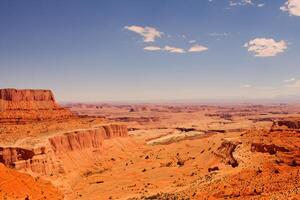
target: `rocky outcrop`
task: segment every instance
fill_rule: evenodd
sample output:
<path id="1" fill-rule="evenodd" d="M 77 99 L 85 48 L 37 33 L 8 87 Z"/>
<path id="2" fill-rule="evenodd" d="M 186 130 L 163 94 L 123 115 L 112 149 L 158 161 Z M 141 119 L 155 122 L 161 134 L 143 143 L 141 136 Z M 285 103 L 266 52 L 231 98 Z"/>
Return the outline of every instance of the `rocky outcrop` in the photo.
<path id="1" fill-rule="evenodd" d="M 278 151 L 283 152 L 289 152 L 289 149 L 288 149 L 284 147 L 278 146 L 274 144 L 271 144 L 267 145 L 269 144 L 259 143 L 252 143 L 251 146 L 251 151 L 254 152 L 268 153 L 272 155 L 276 154 Z"/>
<path id="2" fill-rule="evenodd" d="M 55 101 L 53 93 L 49 90 L 30 90 L 4 89 L 0 89 L 0 123 L 4 124 L 5 123 L 21 124 L 44 120 L 55 119 L 62 119 L 70 117 L 74 115 L 67 109 L 60 107 Z"/>
<path id="3" fill-rule="evenodd" d="M 32 158 L 35 154 L 33 150 L 21 148 L 15 147 L 0 147 L 0 162 L 4 163 L 6 165 L 11 165 L 19 160 L 25 160 L 32 159 Z"/>
<path id="4" fill-rule="evenodd" d="M 275 126 L 279 128 L 279 127 L 282 128 L 284 126 L 288 128 L 289 129 L 300 129 L 300 120 L 278 120 L 278 122 L 277 120 L 273 126 Z"/>
<path id="5" fill-rule="evenodd" d="M 46 147 L 32 148 L 10 147 L 1 147 L 0 150 L 0 162 L 7 166 L 8 167 L 13 168 L 19 170 L 24 170 L 45 174 L 49 174 L 53 171 L 55 167 L 53 162 L 52 161 L 52 153 L 51 149 L 46 149 Z"/>
<path id="6" fill-rule="evenodd" d="M 42 141 L 34 147 L 30 148 L 16 147 L 0 147 L 0 162 L 12 168 L 43 174 L 50 174 L 55 171 L 60 170 L 56 163 L 56 159 L 57 155 L 66 153 L 72 151 L 79 151 L 85 149 L 100 149 L 102 146 L 103 140 L 112 138 L 117 137 L 124 137 L 128 135 L 127 131 L 127 127 L 124 125 L 119 125 L 103 125 L 93 129 L 80 130 L 72 131 L 65 133 L 58 134 L 49 137 Z"/>
<path id="7" fill-rule="evenodd" d="M 234 158 L 233 153 L 237 147 L 240 143 L 231 141 L 224 140 L 221 144 L 220 146 L 215 153 L 217 156 L 222 158 L 223 162 L 232 166 L 233 167 L 237 167 L 239 165 L 237 160 Z"/>

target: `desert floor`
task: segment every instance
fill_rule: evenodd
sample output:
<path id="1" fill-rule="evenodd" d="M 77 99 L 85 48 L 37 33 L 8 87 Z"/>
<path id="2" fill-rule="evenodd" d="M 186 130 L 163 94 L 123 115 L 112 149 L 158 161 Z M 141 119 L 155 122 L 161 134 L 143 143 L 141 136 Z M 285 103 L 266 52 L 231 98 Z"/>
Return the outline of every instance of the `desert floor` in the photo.
<path id="1" fill-rule="evenodd" d="M 69 119 L 36 122 L 32 124 L 13 124 L 2 126 L 0 137 L 4 146 L 11 145 L 28 146 L 41 143 L 45 137 L 66 131 L 78 129 L 82 130 L 96 127 L 100 124 L 108 124 L 115 123 L 127 125 L 129 131 L 127 137 L 118 137 L 104 140 L 101 148 L 94 149 L 90 148 L 66 152 L 57 156 L 55 162 L 59 169 L 50 174 L 35 173 L 29 170 L 18 170 L 20 172 L 29 174 L 34 178 L 40 178 L 59 190 L 57 199 L 62 198 L 58 195 L 63 195 L 65 199 L 198 199 L 300 199 L 300 107 L 296 105 L 236 105 L 232 106 L 190 105 L 177 104 L 171 105 L 158 105 L 154 104 L 136 105 L 84 104 L 67 104 L 66 107 L 81 117 Z M 35 199 L 31 192 L 25 192 L 15 198 L 26 194 Z M 8 199 L 12 196 L 9 192 L 5 194 Z M 50 192 L 55 189 L 45 189 Z M 1 191 L 5 189 L 0 185 Z"/>

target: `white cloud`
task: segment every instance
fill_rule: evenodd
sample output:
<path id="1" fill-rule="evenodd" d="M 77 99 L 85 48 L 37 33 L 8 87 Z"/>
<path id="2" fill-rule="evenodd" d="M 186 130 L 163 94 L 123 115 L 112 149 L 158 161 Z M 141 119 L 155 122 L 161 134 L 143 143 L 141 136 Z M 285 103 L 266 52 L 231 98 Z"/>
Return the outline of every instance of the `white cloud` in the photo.
<path id="1" fill-rule="evenodd" d="M 296 79 L 294 78 L 289 78 L 291 79 L 287 79 L 283 81 L 283 82 L 287 83 L 296 81 Z"/>
<path id="2" fill-rule="evenodd" d="M 142 36 L 144 40 L 144 42 L 154 42 L 156 38 L 160 38 L 163 34 L 163 33 L 156 29 L 152 27 L 144 27 L 133 25 L 131 26 L 125 26 L 124 28 L 131 31 L 136 33 Z"/>
<path id="3" fill-rule="evenodd" d="M 200 52 L 207 51 L 208 49 L 207 47 L 197 44 L 195 44 L 190 48 L 187 50 L 186 50 L 182 48 L 172 46 L 168 46 L 168 45 L 164 47 L 154 46 L 148 46 L 144 47 L 144 50 L 147 51 L 164 51 L 172 53 L 178 53 L 195 52 Z"/>
<path id="4" fill-rule="evenodd" d="M 164 49 L 166 51 L 173 53 L 185 53 L 185 50 L 181 48 L 169 46 L 165 46 Z"/>
<path id="5" fill-rule="evenodd" d="M 246 85 L 242 85 L 239 87 L 244 88 L 251 88 L 252 86 L 248 84 L 244 84 Z"/>
<path id="6" fill-rule="evenodd" d="M 300 16 L 300 0 L 287 0 L 284 5 L 280 7 L 281 10 L 285 12 L 289 12 L 290 15 L 299 16 Z"/>
<path id="7" fill-rule="evenodd" d="M 201 52 L 206 51 L 209 49 L 207 47 L 197 44 L 194 45 L 187 51 L 192 52 Z"/>
<path id="8" fill-rule="evenodd" d="M 158 46 L 148 46 L 144 47 L 144 50 L 149 51 L 166 51 L 172 53 L 186 53 L 186 51 L 186 50 L 184 49 L 172 46 L 168 46 L 168 45 L 162 48 Z M 187 51 L 190 52 L 200 52 L 207 51 L 208 49 L 207 47 L 200 45 L 196 44 L 194 45 L 190 48 Z"/>
<path id="9" fill-rule="evenodd" d="M 252 0 L 242 0 L 243 3 L 248 4 L 253 4 Z"/>
<path id="10" fill-rule="evenodd" d="M 234 6 L 249 6 L 247 5 L 253 6 L 262 7 L 266 4 L 264 3 L 258 2 L 254 0 L 230 0 L 229 2 L 229 6 L 233 7 Z"/>
<path id="11" fill-rule="evenodd" d="M 257 7 L 262 7 L 266 4 L 263 3 L 259 3 L 261 4 L 257 4 Z"/>
<path id="12" fill-rule="evenodd" d="M 287 44 L 284 40 L 278 41 L 278 42 L 271 38 L 256 38 L 256 39 L 249 41 L 243 46 L 247 48 L 249 52 L 253 52 L 257 57 L 268 57 L 275 56 L 280 53 L 284 52 L 287 48 Z"/>
<path id="13" fill-rule="evenodd" d="M 189 40 L 189 43 L 196 43 L 196 40 Z"/>
<path id="14" fill-rule="evenodd" d="M 159 47 L 157 46 L 148 46 L 144 47 L 144 50 L 149 51 L 158 51 L 163 50 Z"/>
<path id="15" fill-rule="evenodd" d="M 143 48 L 145 49 L 143 50 L 150 51 L 166 51 L 172 53 L 185 53 L 185 50 L 181 48 L 170 46 L 166 46 L 162 48 L 157 46 L 147 46 Z"/>
<path id="16" fill-rule="evenodd" d="M 252 0 L 230 0 L 229 2 L 229 6 L 242 6 L 249 5 L 253 5 L 253 4 Z"/>

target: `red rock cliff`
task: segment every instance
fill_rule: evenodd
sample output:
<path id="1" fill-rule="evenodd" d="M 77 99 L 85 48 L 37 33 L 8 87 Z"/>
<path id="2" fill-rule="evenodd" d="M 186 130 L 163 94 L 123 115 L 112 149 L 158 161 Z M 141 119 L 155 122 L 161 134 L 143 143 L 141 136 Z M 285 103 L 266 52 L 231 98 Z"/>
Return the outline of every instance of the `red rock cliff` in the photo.
<path id="1" fill-rule="evenodd" d="M 51 90 L 40 90 L 24 89 L 20 90 L 14 89 L 0 89 L 0 99 L 7 101 L 49 101 L 54 102 L 54 96 Z"/>
<path id="2" fill-rule="evenodd" d="M 62 154 L 73 151 L 80 151 L 84 149 L 100 149 L 104 140 L 117 137 L 126 137 L 128 134 L 127 130 L 127 126 L 123 125 L 116 125 L 102 125 L 94 129 L 78 130 L 52 136 L 51 136 L 45 141 L 41 141 L 42 144 L 37 144 L 37 147 L 30 147 L 32 148 L 24 147 L 0 147 L 0 162 L 10 167 L 19 170 L 23 170 L 43 174 L 50 174 L 54 171 L 58 169 L 57 165 L 55 161 L 57 155 Z"/>
<path id="3" fill-rule="evenodd" d="M 81 130 L 69 132 L 62 135 L 59 135 L 49 138 L 50 143 L 55 153 L 59 153 L 71 151 L 79 150 L 87 148 L 100 148 L 104 139 L 108 139 L 117 137 L 121 137 L 128 136 L 127 126 L 123 125 L 119 125 L 115 124 L 116 125 L 105 125 L 98 127 L 94 129 L 85 130 Z"/>
<path id="4" fill-rule="evenodd" d="M 25 90 L 9 89 L 0 89 L 0 123 L 25 123 L 43 120 L 53 119 L 70 118 L 73 114 L 68 109 L 60 107 L 55 101 L 53 93 L 49 90 L 31 90 L 23 89 Z"/>

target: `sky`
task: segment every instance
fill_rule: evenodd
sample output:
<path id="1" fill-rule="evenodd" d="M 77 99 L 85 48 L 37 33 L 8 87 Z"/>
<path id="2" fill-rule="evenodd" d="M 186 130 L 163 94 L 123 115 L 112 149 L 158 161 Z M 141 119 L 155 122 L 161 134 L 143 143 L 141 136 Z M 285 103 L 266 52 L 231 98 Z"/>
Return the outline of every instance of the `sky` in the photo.
<path id="1" fill-rule="evenodd" d="M 58 101 L 133 101 L 231 99 L 273 98 L 278 96 L 300 95 L 300 0 L 129 0 L 4 0 L 0 0 L 0 88 L 39 88 L 52 89 Z"/>

